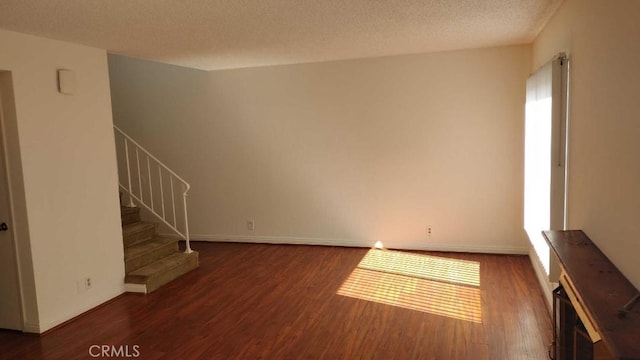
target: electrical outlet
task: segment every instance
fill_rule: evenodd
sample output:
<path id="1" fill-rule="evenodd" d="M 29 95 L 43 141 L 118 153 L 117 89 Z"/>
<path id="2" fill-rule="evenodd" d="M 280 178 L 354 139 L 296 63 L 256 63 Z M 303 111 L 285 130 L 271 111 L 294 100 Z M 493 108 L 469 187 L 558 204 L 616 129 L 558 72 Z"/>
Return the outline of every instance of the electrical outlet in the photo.
<path id="1" fill-rule="evenodd" d="M 426 228 L 426 234 L 428 238 L 431 238 L 433 231 L 432 232 L 432 227 L 431 225 L 427 225 Z"/>
<path id="2" fill-rule="evenodd" d="M 255 224 L 253 219 L 249 219 L 248 221 L 247 219 L 246 225 L 248 230 L 253 231 L 255 228 Z"/>
<path id="3" fill-rule="evenodd" d="M 82 293 L 86 292 L 92 288 L 92 279 L 89 277 L 85 277 L 80 279 L 77 281 L 77 289 L 78 293 Z"/>

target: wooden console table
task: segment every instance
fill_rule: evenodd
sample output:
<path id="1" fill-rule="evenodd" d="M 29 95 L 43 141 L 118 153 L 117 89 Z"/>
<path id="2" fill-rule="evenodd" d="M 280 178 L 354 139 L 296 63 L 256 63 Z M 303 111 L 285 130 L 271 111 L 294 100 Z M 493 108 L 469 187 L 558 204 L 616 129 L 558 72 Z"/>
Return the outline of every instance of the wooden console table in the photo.
<path id="1" fill-rule="evenodd" d="M 619 311 L 637 295 L 638 291 L 629 281 L 593 243 L 581 230 L 570 230 L 566 231 L 544 231 L 543 235 L 559 260 L 562 269 L 561 282 L 567 293 L 574 293 L 570 301 L 576 311 L 594 343 L 600 343 L 603 350 L 593 351 L 593 359 L 640 359 L 640 301 L 636 302 L 624 316 L 619 316 Z M 574 352 L 579 352 L 576 348 L 574 334 Z M 572 355 L 579 360 L 581 355 Z"/>

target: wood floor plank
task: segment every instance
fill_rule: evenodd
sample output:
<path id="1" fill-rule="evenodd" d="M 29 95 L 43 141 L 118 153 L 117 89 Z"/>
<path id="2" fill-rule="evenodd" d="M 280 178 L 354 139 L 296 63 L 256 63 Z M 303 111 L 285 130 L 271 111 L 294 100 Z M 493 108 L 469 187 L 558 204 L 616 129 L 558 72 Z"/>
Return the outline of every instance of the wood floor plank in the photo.
<path id="1" fill-rule="evenodd" d="M 475 254 L 410 252 L 424 257 L 425 261 L 451 262 L 452 268 L 434 275 L 433 271 L 443 269 L 421 269 L 415 262 L 422 258 L 406 256 L 409 252 L 394 254 L 395 265 L 385 272 L 385 264 L 377 264 L 374 270 L 359 268 L 359 263 L 371 249 L 334 247 L 219 243 L 194 243 L 193 247 L 200 252 L 201 267 L 149 295 L 127 294 L 41 337 L 0 330 L 0 359 L 91 359 L 88 352 L 90 345 L 139 346 L 140 359 L 509 359 L 544 359 L 551 339 L 551 320 L 528 257 Z M 479 284 L 463 283 L 457 278 L 445 279 L 458 264 L 465 269 L 460 273 L 473 279 L 470 269 L 477 269 Z M 344 289 L 348 282 L 351 293 Z M 441 309 L 434 307 L 439 300 Z M 401 266 L 408 266 L 405 274 Z"/>

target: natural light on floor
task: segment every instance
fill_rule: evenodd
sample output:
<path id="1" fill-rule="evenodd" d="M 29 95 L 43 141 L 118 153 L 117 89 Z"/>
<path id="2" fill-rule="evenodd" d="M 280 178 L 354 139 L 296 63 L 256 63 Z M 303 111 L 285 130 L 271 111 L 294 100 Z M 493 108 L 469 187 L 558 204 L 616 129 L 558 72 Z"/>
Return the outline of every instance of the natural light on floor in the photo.
<path id="1" fill-rule="evenodd" d="M 379 249 L 371 249 L 341 286 L 336 294 L 385 304 L 478 323 L 482 322 L 479 273 L 480 267 L 479 262 Z"/>

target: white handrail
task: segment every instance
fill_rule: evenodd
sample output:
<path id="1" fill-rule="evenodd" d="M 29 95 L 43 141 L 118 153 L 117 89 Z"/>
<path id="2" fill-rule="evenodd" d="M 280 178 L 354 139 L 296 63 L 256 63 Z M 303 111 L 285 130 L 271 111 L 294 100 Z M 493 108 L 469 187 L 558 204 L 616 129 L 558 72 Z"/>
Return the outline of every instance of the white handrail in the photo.
<path id="1" fill-rule="evenodd" d="M 129 198 L 148 210 L 157 218 L 185 240 L 186 244 L 186 253 L 191 253 L 187 209 L 187 194 L 190 188 L 188 183 L 115 125 L 114 126 L 116 137 L 121 136 L 124 146 L 124 154 L 125 160 L 122 164 L 126 167 L 126 184 L 119 183 L 119 187 L 129 196 Z M 184 219 L 183 230 L 180 230 L 177 221 L 175 206 L 174 179 L 181 183 L 184 187 L 182 204 L 184 213 Z M 163 187 L 162 170 L 169 174 L 172 208 L 172 223 L 165 212 L 165 195 Z M 158 169 L 158 180 L 160 191 L 160 201 L 162 214 L 158 213 L 155 209 L 152 174 L 151 169 L 151 160 Z M 147 170 L 146 168 L 148 186 L 145 192 L 149 197 L 150 202 L 146 202 L 143 195 L 143 187 L 142 174 L 140 166 L 140 150 L 147 158 Z M 129 145 L 133 145 L 135 149 L 135 160 L 136 168 L 134 173 L 137 177 L 138 190 L 137 195 L 132 186 L 132 169 L 131 162 L 129 158 Z"/>

